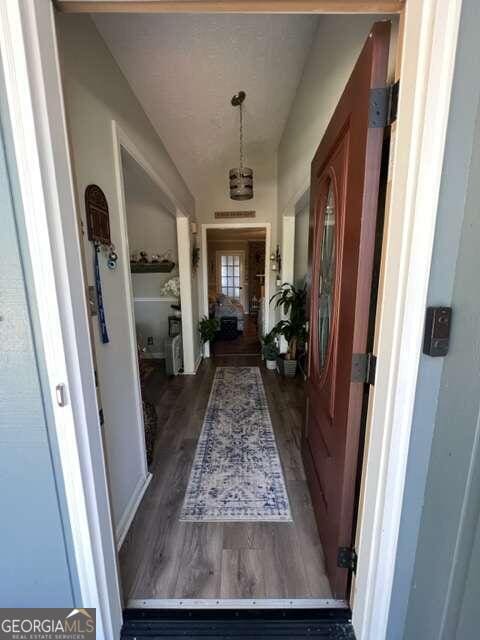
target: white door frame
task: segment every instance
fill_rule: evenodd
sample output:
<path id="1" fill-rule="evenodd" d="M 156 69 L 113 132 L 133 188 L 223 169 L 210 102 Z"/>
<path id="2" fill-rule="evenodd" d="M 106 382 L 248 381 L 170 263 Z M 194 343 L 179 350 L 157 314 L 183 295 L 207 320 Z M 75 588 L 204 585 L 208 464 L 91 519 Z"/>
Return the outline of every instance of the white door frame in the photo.
<path id="1" fill-rule="evenodd" d="M 265 222 L 225 222 L 221 223 L 205 223 L 201 224 L 201 251 L 202 281 L 203 315 L 209 317 L 208 288 L 207 229 L 227 229 L 264 228 L 266 233 L 265 242 L 265 281 L 264 285 L 265 289 L 263 315 L 264 333 L 268 332 L 270 327 L 269 318 L 270 282 L 270 263 L 271 239 L 271 223 Z M 204 354 L 206 358 L 210 357 L 210 346 L 207 342 L 204 346 Z"/>
<path id="2" fill-rule="evenodd" d="M 57 436 L 83 606 L 97 606 L 100 639 L 118 637 L 121 612 L 115 549 L 99 430 L 80 252 L 57 52 L 53 11 L 49 1 L 33 2 L 10 0 L 0 3 L 0 47 L 31 260 Z M 370 404 L 368 451 L 363 481 L 358 566 L 352 601 L 353 623 L 359 640 L 385 639 L 393 579 L 425 307 L 457 41 L 461 0 L 407 0 L 398 120 L 392 155 L 391 203 L 386 241 L 386 258 L 381 279 L 382 305 L 379 319 L 376 352 L 378 357 L 377 382 Z M 55 388 L 60 382 L 67 386 L 69 403 L 61 408 L 56 403 Z M 202 230 L 203 255 L 205 251 L 206 228 Z"/>
<path id="3" fill-rule="evenodd" d="M 128 269 L 124 270 L 124 275 L 131 302 L 130 307 L 127 311 L 130 319 L 131 338 L 136 342 L 133 305 L 133 294 L 129 266 L 128 237 L 121 154 L 122 148 L 128 153 L 153 181 L 168 203 L 165 208 L 176 220 L 179 277 L 180 281 L 180 298 L 182 310 L 182 340 L 184 367 L 185 373 L 193 373 L 195 365 L 193 330 L 193 318 L 191 304 L 192 279 L 191 274 L 191 253 L 190 242 L 186 243 L 182 233 L 183 229 L 182 219 L 185 219 L 185 225 L 188 230 L 191 222 L 188 217 L 184 214 L 180 204 L 161 176 L 157 172 L 143 153 L 138 147 L 116 122 L 112 120 L 112 133 L 118 196 L 118 200 L 120 204 L 120 216 L 122 241 L 126 252 Z M 139 399 L 141 411 L 141 393 Z"/>

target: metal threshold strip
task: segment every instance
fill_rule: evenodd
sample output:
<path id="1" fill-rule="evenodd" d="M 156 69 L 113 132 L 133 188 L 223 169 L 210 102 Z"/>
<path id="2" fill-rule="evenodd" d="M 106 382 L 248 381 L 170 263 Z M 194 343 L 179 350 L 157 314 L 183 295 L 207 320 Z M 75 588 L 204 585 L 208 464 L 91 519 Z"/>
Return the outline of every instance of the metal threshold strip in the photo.
<path id="1" fill-rule="evenodd" d="M 127 604 L 127 609 L 183 609 L 187 610 L 198 609 L 206 609 L 210 610 L 221 609 L 237 610 L 240 609 L 258 609 L 262 610 L 275 609 L 348 609 L 349 605 L 345 600 L 331 599 L 306 598 L 302 599 L 297 598 L 293 599 L 266 599 L 262 598 L 254 599 L 186 599 L 130 599 Z"/>

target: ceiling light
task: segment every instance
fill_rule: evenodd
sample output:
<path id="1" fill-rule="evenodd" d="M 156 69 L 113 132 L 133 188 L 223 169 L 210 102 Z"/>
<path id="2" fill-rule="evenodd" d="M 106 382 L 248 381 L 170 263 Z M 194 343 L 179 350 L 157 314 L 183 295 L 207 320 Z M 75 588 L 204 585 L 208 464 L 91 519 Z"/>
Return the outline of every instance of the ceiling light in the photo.
<path id="1" fill-rule="evenodd" d="M 231 104 L 235 107 L 239 107 L 240 121 L 239 129 L 240 151 L 240 156 L 239 167 L 230 170 L 229 175 L 230 197 L 234 200 L 248 200 L 253 198 L 253 170 L 244 166 L 243 137 L 243 105 L 246 95 L 244 91 L 241 91 L 232 97 Z"/>

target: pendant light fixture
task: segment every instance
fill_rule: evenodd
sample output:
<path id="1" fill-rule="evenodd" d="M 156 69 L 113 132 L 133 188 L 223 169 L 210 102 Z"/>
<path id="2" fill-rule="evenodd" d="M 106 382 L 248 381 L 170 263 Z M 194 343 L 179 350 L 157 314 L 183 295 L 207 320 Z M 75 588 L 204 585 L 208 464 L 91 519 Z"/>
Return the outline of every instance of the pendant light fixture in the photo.
<path id="1" fill-rule="evenodd" d="M 240 122 L 239 128 L 240 154 L 239 167 L 231 169 L 229 173 L 230 196 L 232 200 L 248 200 L 253 198 L 253 170 L 244 166 L 243 135 L 243 104 L 247 94 L 243 90 L 232 97 L 231 102 L 232 106 L 239 108 Z"/>

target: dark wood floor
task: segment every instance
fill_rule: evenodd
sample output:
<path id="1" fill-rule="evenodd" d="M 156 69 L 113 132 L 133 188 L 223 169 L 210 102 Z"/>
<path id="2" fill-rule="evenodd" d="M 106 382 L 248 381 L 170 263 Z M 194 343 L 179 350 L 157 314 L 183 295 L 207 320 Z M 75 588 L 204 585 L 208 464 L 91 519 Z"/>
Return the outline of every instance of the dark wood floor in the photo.
<path id="1" fill-rule="evenodd" d="M 251 355 L 260 354 L 261 348 L 261 344 L 258 335 L 258 327 L 255 318 L 247 313 L 244 317 L 244 328 L 243 333 L 233 340 L 224 340 L 216 339 L 212 346 L 213 354 L 216 356 Z"/>
<path id="2" fill-rule="evenodd" d="M 183 376 L 167 379 L 159 373 L 151 376 L 146 393 L 156 406 L 161 427 L 152 469 L 153 477 L 120 553 L 120 566 L 125 599 L 205 598 L 329 598 L 331 594 L 324 568 L 323 554 L 317 531 L 300 453 L 300 439 L 304 402 L 303 380 L 288 380 L 266 370 L 257 357 L 227 356 L 203 362 L 196 376 Z M 246 366 L 261 366 L 267 398 L 287 485 L 293 517 L 293 523 L 187 523 L 178 521 L 197 441 L 200 432 L 216 366 Z"/>

